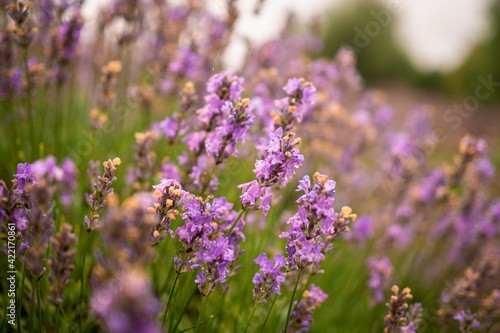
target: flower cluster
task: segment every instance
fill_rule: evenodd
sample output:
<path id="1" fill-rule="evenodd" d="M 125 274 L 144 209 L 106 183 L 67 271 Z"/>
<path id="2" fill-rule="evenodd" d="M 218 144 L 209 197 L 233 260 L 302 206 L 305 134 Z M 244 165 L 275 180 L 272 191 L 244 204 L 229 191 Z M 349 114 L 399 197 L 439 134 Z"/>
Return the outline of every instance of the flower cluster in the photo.
<path id="1" fill-rule="evenodd" d="M 370 274 L 370 278 L 367 284 L 370 289 L 372 289 L 375 302 L 380 303 L 385 299 L 384 295 L 385 291 L 388 287 L 391 281 L 394 270 L 394 268 L 391 263 L 390 259 L 386 257 L 379 259 L 372 257 L 368 259 L 367 264 Z"/>
<path id="2" fill-rule="evenodd" d="M 409 322 L 408 317 L 405 315 L 408 308 L 407 300 L 412 299 L 411 290 L 408 288 L 403 289 L 403 291 L 399 294 L 399 287 L 395 285 L 391 289 L 394 295 L 391 296 L 390 301 L 386 305 L 389 309 L 384 319 L 385 327 L 384 332 L 389 333 L 393 333 L 404 332 L 408 333 L 415 332 L 419 324 L 415 322 Z M 420 315 L 415 315 L 416 312 L 421 312 L 420 307 L 419 309 L 415 308 L 412 313 L 412 318 L 419 322 L 421 319 Z"/>
<path id="3" fill-rule="evenodd" d="M 253 289 L 253 298 L 256 303 L 265 303 L 273 293 L 279 296 L 281 283 L 284 283 L 286 274 L 280 270 L 286 266 L 286 260 L 282 255 L 278 254 L 274 257 L 274 260 L 268 260 L 267 254 L 263 253 L 253 260 L 256 264 L 260 265 L 259 273 L 256 273 L 252 280 L 255 286 Z"/>
<path id="4" fill-rule="evenodd" d="M 309 327 L 313 321 L 312 317 L 314 309 L 318 307 L 327 299 L 328 295 L 323 292 L 320 288 L 312 284 L 309 290 L 304 291 L 302 300 L 297 304 L 295 311 L 293 311 L 288 328 L 288 332 L 297 332 L 295 333 L 307 332 L 309 331 Z"/>
<path id="5" fill-rule="evenodd" d="M 466 311 L 462 310 L 453 318 L 459 322 L 459 328 L 461 333 L 471 333 L 477 328 L 481 325 L 480 324 L 477 320 L 477 314 L 472 314 L 470 310 L 468 308 Z"/>
<path id="6" fill-rule="evenodd" d="M 7 258 L 9 255 L 9 249 L 13 249 L 16 259 L 26 248 L 26 244 L 23 244 L 23 234 L 28 226 L 28 222 L 26 218 L 26 204 L 19 195 L 20 193 L 16 188 L 20 188 L 18 179 L 14 179 L 12 186 L 13 187 L 9 189 L 6 183 L 2 180 L 0 180 L 0 225 L 1 239 L 4 243 L 1 251 Z M 20 164 L 17 169 L 22 169 L 29 168 L 29 164 L 26 165 Z M 23 178 L 19 174 L 15 177 Z M 9 243 L 15 245 L 10 247 L 8 245 Z"/>
<path id="7" fill-rule="evenodd" d="M 233 250 L 229 247 L 228 239 L 224 237 L 220 236 L 214 241 L 206 241 L 204 245 L 204 249 L 198 252 L 198 262 L 203 263 L 201 270 L 198 274 L 195 282 L 198 283 L 198 290 L 205 296 L 210 295 L 215 289 L 218 284 L 226 282 L 226 277 L 230 272 L 227 266 L 235 260 L 234 254 Z"/>
<path id="8" fill-rule="evenodd" d="M 108 121 L 108 112 L 116 98 L 116 93 L 115 93 L 117 77 L 118 73 L 123 69 L 120 61 L 111 61 L 101 68 L 102 74 L 100 80 L 101 84 L 100 91 L 100 95 L 98 101 L 97 106 L 90 111 L 90 117 L 89 124 L 91 128 L 98 129 L 102 128 Z"/>
<path id="9" fill-rule="evenodd" d="M 73 228 L 70 224 L 64 223 L 61 227 L 61 231 L 50 238 L 51 247 L 55 254 L 55 257 L 51 255 L 48 263 L 51 268 L 51 272 L 48 278 L 51 284 L 50 288 L 52 295 L 48 296 L 48 300 L 57 306 L 62 305 L 64 288 L 70 283 L 70 272 L 76 269 L 73 263 L 76 250 L 77 249 L 73 248 L 77 241 L 76 235 L 72 232 Z"/>
<path id="10" fill-rule="evenodd" d="M 276 101 L 275 104 L 279 111 L 272 111 L 271 115 L 276 128 L 282 127 L 286 133 L 292 130 L 296 124 L 302 122 L 304 115 L 310 112 L 312 105 L 314 105 L 316 101 L 316 89 L 312 83 L 306 81 L 302 78 L 290 78 L 287 83 L 282 89 L 287 93 L 288 97 Z"/>
<path id="11" fill-rule="evenodd" d="M 70 17 L 69 20 L 64 21 L 59 27 L 53 29 L 51 33 L 51 40 L 46 52 L 49 58 L 49 62 L 53 65 L 52 74 L 57 85 L 59 86 L 68 79 L 68 72 L 67 68 L 74 59 L 78 50 L 80 35 L 83 25 L 83 17 L 77 12 Z"/>
<path id="12" fill-rule="evenodd" d="M 467 268 L 463 274 L 456 280 L 454 284 L 441 293 L 441 308 L 438 312 L 438 318 L 442 323 L 451 322 L 453 319 L 461 321 L 461 325 L 469 325 L 476 320 L 487 327 L 498 318 L 500 314 L 498 306 L 500 305 L 500 286 L 498 282 L 500 278 L 500 258 L 498 249 L 488 249 L 473 266 Z M 474 315 L 470 315 L 471 309 L 477 309 Z"/>
<path id="13" fill-rule="evenodd" d="M 335 191 L 335 182 L 327 177 L 316 172 L 314 175 L 314 186 L 311 185 L 309 176 L 304 176 L 297 188 L 305 193 L 296 201 L 303 204 L 298 209 L 298 213 L 289 219 L 287 223 L 290 224 L 290 231 L 280 235 L 280 238 L 287 238 L 288 269 L 305 268 L 313 263 L 316 271 L 325 254 L 332 250 L 326 245 L 341 235 L 348 227 L 347 225 L 349 220 L 345 217 L 350 217 L 352 211 L 349 207 L 344 207 L 341 214 L 345 214 L 347 216 L 340 215 L 335 213 L 333 207 Z"/>
<path id="14" fill-rule="evenodd" d="M 109 160 L 103 163 L 104 169 L 104 174 L 101 176 L 96 173 L 96 182 L 92 184 L 93 179 L 90 179 L 91 174 L 96 172 L 91 161 L 91 171 L 88 172 L 89 176 L 90 193 L 86 193 L 86 199 L 91 211 L 91 217 L 85 216 L 84 221 L 84 225 L 88 233 L 89 232 L 97 228 L 98 228 L 99 216 L 97 212 L 103 208 L 106 202 L 106 198 L 113 192 L 113 188 L 111 188 L 112 183 L 118 179 L 115 177 L 116 167 L 121 164 L 121 160 L 117 157 L 112 160 Z"/>
<path id="15" fill-rule="evenodd" d="M 199 263 L 194 263 L 193 258 L 199 260 L 204 258 L 202 254 L 209 246 L 211 236 L 218 232 L 220 227 L 216 221 L 220 222 L 224 221 L 224 216 L 230 212 L 232 205 L 223 199 L 215 199 L 210 195 L 205 201 L 200 198 L 192 195 L 187 195 L 183 202 L 183 210 L 186 211 L 180 215 L 184 221 L 184 225 L 176 229 L 175 235 L 179 236 L 179 240 L 184 248 L 180 250 L 181 258 L 174 257 L 174 261 L 176 270 L 179 274 L 200 267 Z M 212 203 L 209 202 L 213 199 Z"/>
<path id="16" fill-rule="evenodd" d="M 48 247 L 48 241 L 54 230 L 52 209 L 54 205 L 53 199 L 57 190 L 57 185 L 56 181 L 62 176 L 61 170 L 54 167 L 53 159 L 49 158 L 42 160 L 37 161 L 30 166 L 33 173 L 36 184 L 27 184 L 26 189 L 29 195 L 31 205 L 26 214 L 26 218 L 28 221 L 28 228 L 25 240 L 27 247 L 23 255 L 23 261 L 34 279 L 38 280 L 45 274 L 46 270 L 44 266 L 45 258 L 45 253 Z"/>
<path id="17" fill-rule="evenodd" d="M 157 155 L 152 149 L 153 144 L 157 138 L 153 132 L 148 131 L 143 133 L 135 133 L 136 144 L 132 147 L 135 152 L 134 161 L 136 167 L 130 170 L 128 177 L 128 181 L 133 184 L 134 189 L 139 190 L 149 189 L 151 179 L 155 173 L 157 165 Z"/>
<path id="18" fill-rule="evenodd" d="M 244 142 L 249 127 L 253 122 L 252 106 L 248 103 L 251 101 L 247 98 L 236 102 L 235 106 L 227 100 L 220 109 L 225 116 L 221 122 L 220 126 L 216 127 L 216 131 L 208 135 L 205 143 L 208 156 L 209 155 L 214 156 L 216 165 L 220 164 L 230 156 L 238 156 L 238 152 L 235 147 L 238 142 Z"/>
<path id="19" fill-rule="evenodd" d="M 151 242 L 153 246 L 158 244 L 171 232 L 169 228 L 172 222 L 179 213 L 178 208 L 184 198 L 188 195 L 177 181 L 173 179 L 167 179 L 165 178 L 161 180 L 160 184 L 153 186 L 154 190 L 155 190 L 153 195 L 158 201 L 153 207 L 149 207 L 148 211 L 155 214 L 157 222 L 151 232 Z"/>
<path id="20" fill-rule="evenodd" d="M 144 265 L 154 258 L 155 254 L 154 249 L 151 245 L 150 239 L 151 231 L 155 225 L 156 221 L 155 217 L 144 208 L 153 205 L 153 198 L 150 193 L 144 192 L 139 192 L 127 198 L 120 207 L 114 207 L 106 212 L 103 219 L 101 237 L 108 250 L 107 257 L 101 256 L 101 268 L 97 269 L 96 274 L 98 278 L 105 272 L 113 273 L 131 265 Z"/>
<path id="21" fill-rule="evenodd" d="M 264 187 L 268 187 L 278 183 L 285 185 L 287 184 L 291 176 L 295 174 L 295 168 L 299 168 L 304 160 L 304 156 L 300 154 L 298 149 L 296 147 L 301 143 L 301 139 L 296 137 L 294 133 L 289 133 L 284 135 L 282 128 L 279 128 L 274 132 L 269 133 L 269 143 L 265 146 L 266 156 L 263 160 L 258 160 L 255 164 L 254 172 L 259 183 Z"/>
<path id="22" fill-rule="evenodd" d="M 240 196 L 243 209 L 246 210 L 262 210 L 265 217 L 267 215 L 270 208 L 269 204 L 273 196 L 272 191 L 270 187 L 263 187 L 255 180 L 248 183 L 238 185 L 238 188 L 242 188 L 242 195 Z"/>
<path id="23" fill-rule="evenodd" d="M 295 173 L 294 169 L 299 167 L 304 159 L 303 155 L 301 155 L 296 147 L 301 143 L 300 138 L 295 138 L 295 133 L 290 133 L 283 138 L 283 128 L 279 128 L 274 132 L 269 132 L 269 143 L 265 146 L 266 156 L 263 160 L 257 160 L 255 164 L 255 169 L 253 170 L 256 175 L 257 180 L 241 184 L 237 187 L 242 189 L 242 195 L 240 196 L 242 205 L 245 210 L 263 210 L 263 214 L 266 216 L 270 208 L 269 204 L 273 196 L 271 187 L 277 184 L 286 185 L 291 177 Z"/>
<path id="24" fill-rule="evenodd" d="M 105 283 L 98 286 L 93 292 L 91 298 L 90 305 L 95 315 L 102 320 L 107 330 L 118 333 L 144 332 L 155 333 L 160 333 L 161 331 L 155 319 L 159 310 L 160 305 L 153 292 L 153 287 L 151 282 L 142 269 L 134 268 L 129 268 L 117 274 L 115 278 Z"/>

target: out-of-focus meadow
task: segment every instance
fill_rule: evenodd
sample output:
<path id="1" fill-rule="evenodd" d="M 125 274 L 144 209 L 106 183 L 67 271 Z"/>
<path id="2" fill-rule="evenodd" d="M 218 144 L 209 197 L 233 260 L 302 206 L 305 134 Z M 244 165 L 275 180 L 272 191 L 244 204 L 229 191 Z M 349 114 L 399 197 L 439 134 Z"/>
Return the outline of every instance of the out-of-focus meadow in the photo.
<path id="1" fill-rule="evenodd" d="M 256 18 L 274 5 L 266 2 L 223 1 L 214 15 L 212 3 L 195 0 L 173 4 L 159 0 L 113 0 L 95 9 L 90 17 L 81 16 L 85 1 L 56 0 L 30 1 L 0 0 L 0 134 L 0 180 L 0 213 L 3 254 L 0 263 L 2 332 L 184 332 L 188 330 L 219 332 L 303 332 L 427 332 L 500 332 L 500 137 L 497 129 L 500 124 L 500 2 L 491 1 L 490 32 L 455 70 L 427 72 L 417 69 L 396 39 L 396 25 L 383 23 L 397 18 L 386 3 L 360 1 L 324 9 L 321 19 L 298 19 L 292 12 L 278 37 L 258 45 L 234 33 L 243 8 Z M 228 71 L 226 59 L 234 43 L 246 45 L 241 68 Z M 15 297 L 10 296 L 9 271 L 15 271 Z M 253 262 L 264 252 L 274 265 Z M 13 324 L 7 308 L 13 298 L 16 308 Z"/>

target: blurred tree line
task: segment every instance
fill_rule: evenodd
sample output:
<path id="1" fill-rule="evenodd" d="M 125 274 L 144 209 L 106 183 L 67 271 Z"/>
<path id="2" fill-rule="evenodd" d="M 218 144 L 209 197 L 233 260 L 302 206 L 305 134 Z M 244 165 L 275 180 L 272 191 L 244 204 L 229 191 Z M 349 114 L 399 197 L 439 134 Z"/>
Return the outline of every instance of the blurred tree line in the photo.
<path id="1" fill-rule="evenodd" d="M 454 71 L 443 73 L 438 71 L 424 73 L 414 67 L 393 35 L 394 23 L 396 19 L 397 7 L 385 7 L 377 1 L 372 0 L 366 1 L 351 1 L 349 6 L 334 9 L 324 17 L 325 29 L 323 34 L 325 43 L 324 51 L 319 55 L 330 57 L 342 46 L 350 46 L 358 55 L 358 67 L 368 84 L 383 80 L 392 80 L 406 82 L 412 85 L 441 92 L 451 97 L 460 98 L 470 95 L 474 95 L 478 82 L 478 75 L 486 76 L 491 74 L 495 82 L 500 82 L 500 0 L 492 1 L 490 12 L 490 33 L 486 39 L 479 42 L 462 65 Z M 500 102 L 500 93 L 492 95 L 486 102 L 490 104 Z"/>

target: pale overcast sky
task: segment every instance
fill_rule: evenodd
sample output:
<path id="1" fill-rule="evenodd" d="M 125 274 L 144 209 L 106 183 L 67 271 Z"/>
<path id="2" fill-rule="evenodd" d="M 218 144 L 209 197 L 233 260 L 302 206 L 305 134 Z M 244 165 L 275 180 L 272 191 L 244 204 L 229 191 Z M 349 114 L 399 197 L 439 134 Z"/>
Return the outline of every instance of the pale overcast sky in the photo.
<path id="1" fill-rule="evenodd" d="M 397 38 L 401 43 L 415 65 L 422 70 L 452 70 L 461 64 L 481 36 L 485 36 L 488 26 L 487 15 L 488 5 L 493 0 L 378 0 L 387 5 L 396 3 L 399 7 L 396 14 L 397 20 L 391 26 L 394 30 Z M 294 11 L 299 19 L 306 19 L 318 14 L 323 13 L 326 8 L 348 5 L 349 0 L 265 0 L 264 6 L 259 16 L 253 15 L 253 8 L 257 0 L 239 0 L 241 18 L 236 28 L 237 34 L 258 42 L 263 42 L 277 36 L 284 23 L 288 10 Z M 235 39 L 225 58 L 229 67 L 238 67 L 245 50 L 242 42 Z M 95 9 L 108 1 L 98 0 L 88 0 L 84 13 L 90 20 Z M 223 12 L 225 0 L 207 0 L 214 12 Z M 182 0 L 173 0 L 170 2 L 182 2 Z"/>

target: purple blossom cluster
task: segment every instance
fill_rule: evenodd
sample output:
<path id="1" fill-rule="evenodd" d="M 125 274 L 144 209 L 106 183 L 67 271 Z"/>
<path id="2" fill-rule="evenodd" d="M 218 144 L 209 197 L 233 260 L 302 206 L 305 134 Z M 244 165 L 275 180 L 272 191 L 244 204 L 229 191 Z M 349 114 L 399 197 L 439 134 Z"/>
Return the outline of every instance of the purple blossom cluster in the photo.
<path id="1" fill-rule="evenodd" d="M 313 263 L 316 270 L 320 263 L 325 257 L 325 253 L 329 252 L 333 249 L 327 245 L 347 230 L 348 220 L 356 218 L 351 209 L 347 207 L 342 208 L 342 213 L 336 214 L 333 208 L 335 191 L 335 181 L 329 180 L 327 176 L 316 173 L 314 175 L 314 186 L 311 185 L 309 176 L 305 176 L 299 183 L 298 190 L 305 193 L 296 201 L 303 204 L 298 209 L 298 213 L 289 219 L 287 223 L 290 224 L 290 231 L 282 233 L 279 237 L 287 239 L 288 269 L 305 268 Z"/>
<path id="2" fill-rule="evenodd" d="M 254 170 L 257 180 L 238 185 L 238 188 L 242 188 L 241 202 L 244 210 L 263 210 L 263 215 L 267 215 L 270 208 L 269 204 L 273 196 L 271 187 L 278 184 L 282 185 L 286 185 L 291 177 L 295 172 L 295 168 L 298 168 L 303 162 L 304 158 L 296 147 L 301 143 L 300 138 L 295 138 L 295 133 L 290 133 L 283 137 L 283 129 L 279 128 L 275 131 L 269 132 L 269 142 L 264 148 L 266 155 L 264 159 L 256 161 Z"/>
<path id="3" fill-rule="evenodd" d="M 259 273 L 256 273 L 252 280 L 255 286 L 253 289 L 253 298 L 256 303 L 265 303 L 272 294 L 280 295 L 281 283 L 285 283 L 286 274 L 280 270 L 286 266 L 286 259 L 280 254 L 275 255 L 274 260 L 268 260 L 268 256 L 264 253 L 255 258 L 253 263 L 260 265 Z"/>
<path id="4" fill-rule="evenodd" d="M 230 272 L 227 266 L 235 260 L 234 251 L 229 247 L 229 243 L 227 238 L 220 236 L 214 241 L 206 241 L 204 245 L 204 249 L 198 253 L 198 261 L 203 263 L 201 270 L 197 275 L 195 282 L 198 284 L 199 291 L 205 296 L 210 295 L 215 289 L 218 284 L 226 282 L 226 277 Z"/>
<path id="5" fill-rule="evenodd" d="M 220 109 L 223 114 L 225 115 L 220 125 L 214 129 L 216 131 L 207 135 L 205 146 L 206 145 L 207 155 L 214 156 L 216 165 L 220 164 L 230 156 L 238 156 L 238 152 L 235 145 L 239 142 L 245 142 L 245 137 L 248 131 L 249 126 L 253 123 L 252 107 L 249 103 L 250 99 L 244 99 L 240 101 L 237 101 L 235 106 L 227 100 Z"/>
<path id="6" fill-rule="evenodd" d="M 385 298 L 385 292 L 388 288 L 391 282 L 392 276 L 393 276 L 394 268 L 391 263 L 390 259 L 386 257 L 378 259 L 373 257 L 370 257 L 367 262 L 368 269 L 370 273 L 370 278 L 367 284 L 370 289 L 372 289 L 375 302 L 380 304 Z"/>
<path id="7" fill-rule="evenodd" d="M 292 312 L 292 316 L 288 328 L 288 332 L 308 332 L 311 324 L 313 320 L 312 318 L 313 312 L 322 303 L 327 299 L 328 295 L 324 293 L 321 289 L 313 284 L 311 284 L 310 288 L 303 293 L 303 297 L 301 301 L 297 304 L 295 311 Z"/>
<path id="8" fill-rule="evenodd" d="M 148 212 L 155 214 L 157 222 L 151 233 L 151 242 L 153 246 L 159 244 L 167 235 L 172 233 L 170 226 L 173 220 L 175 220 L 177 215 L 179 215 L 178 207 L 183 201 L 187 199 L 188 193 L 183 190 L 181 185 L 176 180 L 165 178 L 161 180 L 160 184 L 153 186 L 154 192 L 153 196 L 155 197 L 158 202 L 155 202 L 153 207 L 148 208 Z"/>
<path id="9" fill-rule="evenodd" d="M 314 104 L 316 103 L 316 89 L 312 83 L 306 81 L 302 78 L 290 78 L 287 83 L 282 89 L 289 95 L 285 98 L 275 101 L 275 105 L 278 111 L 272 111 L 271 114 L 275 127 L 282 127 L 285 132 L 291 131 L 297 123 L 301 123 L 304 117 L 310 113 Z"/>
<path id="10" fill-rule="evenodd" d="M 111 188 L 112 183 L 118 179 L 114 176 L 116 171 L 116 166 L 121 165 L 121 161 L 118 157 L 104 162 L 103 161 L 104 171 L 101 177 L 97 169 L 99 162 L 94 163 L 90 162 L 91 168 L 88 172 L 90 193 L 86 193 L 86 199 L 91 211 L 91 217 L 85 216 L 84 223 L 85 229 L 89 232 L 99 227 L 98 223 L 99 221 L 99 215 L 96 213 L 103 208 L 106 202 L 106 198 L 113 192 L 113 188 Z M 94 176 L 96 182 L 92 184 Z"/>
<path id="11" fill-rule="evenodd" d="M 115 279 L 101 285 L 93 291 L 90 305 L 94 314 L 102 321 L 107 330 L 118 333 L 127 333 L 138 332 L 157 333 L 162 332 L 155 319 L 160 305 L 153 292 L 153 287 L 150 280 L 144 272 L 138 269 L 131 268 L 121 272 L 117 275 Z"/>
<path id="12" fill-rule="evenodd" d="M 419 305 L 408 312 L 408 305 L 407 301 L 412 299 L 411 290 L 408 288 L 404 288 L 400 294 L 399 291 L 399 287 L 395 285 L 391 289 L 394 295 L 392 295 L 386 305 L 389 310 L 384 318 L 384 322 L 386 327 L 384 330 L 385 333 L 396 333 L 400 332 L 411 333 L 415 332 L 421 319 L 422 308 Z M 409 312 L 410 316 L 407 316 Z"/>
<path id="13" fill-rule="evenodd" d="M 242 188 L 241 202 L 244 210 L 262 210 L 265 217 L 267 215 L 270 208 L 270 202 L 273 196 L 272 192 L 270 187 L 262 187 L 259 183 L 255 180 L 248 183 L 238 185 L 238 188 Z"/>
<path id="14" fill-rule="evenodd" d="M 298 168 L 304 160 L 304 156 L 300 154 L 298 149 L 296 148 L 301 142 L 301 138 L 296 138 L 294 133 L 291 133 L 284 135 L 282 128 L 279 128 L 274 132 L 269 133 L 269 142 L 265 147 L 266 157 L 262 160 L 258 160 L 255 164 L 254 172 L 259 183 L 266 188 L 278 183 L 282 185 L 287 184 L 291 176 L 295 174 L 295 168 Z"/>
<path id="15" fill-rule="evenodd" d="M 459 322 L 459 328 L 461 333 L 470 333 L 474 332 L 474 330 L 480 326 L 480 324 L 477 320 L 477 314 L 473 314 L 468 308 L 466 311 L 463 310 L 453 317 L 453 318 Z"/>
<path id="16" fill-rule="evenodd" d="M 55 256 L 51 255 L 48 263 L 51 268 L 51 272 L 47 279 L 51 282 L 51 289 L 52 295 L 48 296 L 48 300 L 58 307 L 63 301 L 63 293 L 65 288 L 70 282 L 70 273 L 77 268 L 73 263 L 77 249 L 73 248 L 77 241 L 76 235 L 72 232 L 74 228 L 69 224 L 66 223 L 61 226 L 61 231 L 55 235 L 50 239 L 52 249 L 56 255 Z"/>
<path id="17" fill-rule="evenodd" d="M 224 198 L 214 198 L 210 195 L 204 202 L 202 199 L 191 194 L 186 196 L 183 202 L 183 207 L 184 213 L 180 214 L 181 218 L 184 220 L 184 224 L 176 229 L 174 235 L 178 236 L 183 248 L 179 251 L 182 257 L 175 256 L 174 261 L 174 265 L 178 273 L 183 273 L 200 267 L 200 264 L 204 262 L 204 257 L 203 252 L 210 248 L 211 244 L 213 245 L 211 238 L 219 231 L 218 225 L 216 221 L 223 222 L 225 217 L 231 212 L 232 204 L 228 203 Z M 234 258 L 234 249 L 230 248 L 232 252 Z M 226 240 L 227 245 L 230 247 L 228 241 Z M 222 246 L 219 241 L 218 246 Z M 221 280 L 217 282 L 225 282 Z M 209 202 L 213 199 L 212 203 Z"/>

